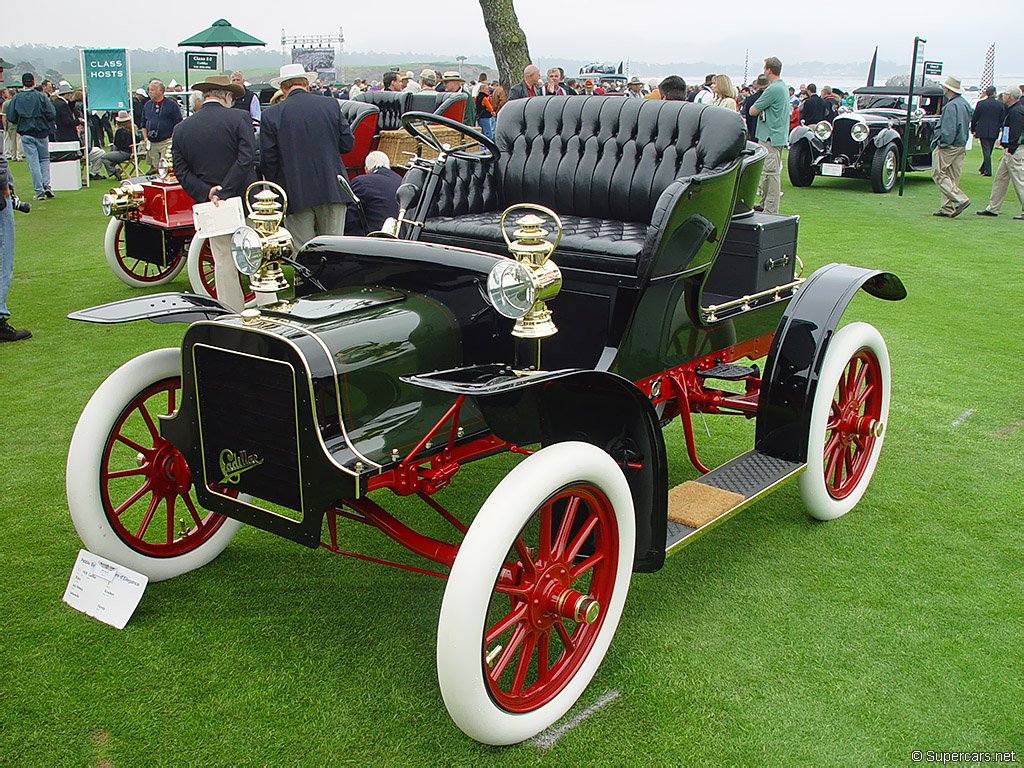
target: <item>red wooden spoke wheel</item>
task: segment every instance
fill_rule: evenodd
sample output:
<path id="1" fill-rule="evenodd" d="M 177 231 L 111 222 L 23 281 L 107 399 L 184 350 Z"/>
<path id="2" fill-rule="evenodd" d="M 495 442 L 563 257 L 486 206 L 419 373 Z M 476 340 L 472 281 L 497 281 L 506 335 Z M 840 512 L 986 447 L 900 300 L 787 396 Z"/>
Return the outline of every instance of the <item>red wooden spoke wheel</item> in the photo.
<path id="1" fill-rule="evenodd" d="M 851 323 L 838 331 L 829 342 L 821 368 L 810 413 L 807 455 L 807 467 L 798 480 L 801 496 L 808 511 L 813 517 L 824 520 L 838 518 L 858 503 L 870 482 L 876 466 L 887 426 L 890 397 L 890 370 L 887 349 L 881 336 L 875 328 L 865 323 Z"/>
<path id="2" fill-rule="evenodd" d="M 127 255 L 124 240 L 124 222 L 112 217 L 108 224 L 104 242 L 105 256 L 111 269 L 117 277 L 127 284 L 136 287 L 142 287 L 166 284 L 173 280 L 184 266 L 185 254 L 184 246 L 178 247 L 174 253 L 169 256 L 163 265 Z"/>
<path id="3" fill-rule="evenodd" d="M 199 508 L 192 490 L 193 480 L 188 466 L 180 452 L 160 436 L 157 417 L 174 411 L 180 389 L 180 352 L 176 349 L 163 349 L 144 354 L 123 365 L 101 384 L 83 411 L 72 438 L 67 465 L 67 490 L 69 509 L 77 531 L 88 551 L 147 574 L 151 580 L 165 579 L 204 565 L 218 555 L 236 533 L 241 523 Z"/>
<path id="4" fill-rule="evenodd" d="M 467 533 L 452 568 L 439 619 L 437 653 L 439 682 L 446 706 L 455 723 L 472 738 L 489 744 L 507 744 L 529 738 L 555 722 L 574 704 L 596 672 L 617 627 L 628 588 L 635 548 L 635 525 L 632 498 L 621 469 L 605 452 L 587 443 L 564 442 L 540 450 L 515 467 L 491 493 Z"/>

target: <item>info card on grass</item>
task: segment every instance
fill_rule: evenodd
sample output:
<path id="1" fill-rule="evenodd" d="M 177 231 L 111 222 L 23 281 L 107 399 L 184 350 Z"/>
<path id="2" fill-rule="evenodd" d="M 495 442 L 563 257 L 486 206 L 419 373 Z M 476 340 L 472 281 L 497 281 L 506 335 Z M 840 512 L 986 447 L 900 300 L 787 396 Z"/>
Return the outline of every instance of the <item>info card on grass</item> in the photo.
<path id="1" fill-rule="evenodd" d="M 140 601 L 148 581 L 148 577 L 131 569 L 100 557 L 82 549 L 79 553 L 62 600 L 77 610 L 119 629 L 124 628 Z"/>

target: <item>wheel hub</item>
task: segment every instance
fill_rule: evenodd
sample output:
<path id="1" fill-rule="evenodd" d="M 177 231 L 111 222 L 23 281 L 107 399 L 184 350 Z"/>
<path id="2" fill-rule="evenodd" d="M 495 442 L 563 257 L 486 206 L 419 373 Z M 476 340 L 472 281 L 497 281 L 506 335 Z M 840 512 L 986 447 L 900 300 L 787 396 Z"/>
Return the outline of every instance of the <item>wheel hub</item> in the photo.
<path id="1" fill-rule="evenodd" d="M 162 495 L 177 495 L 187 493 L 191 487 L 191 474 L 188 466 L 183 456 L 175 447 L 165 440 L 159 439 L 154 448 L 151 477 L 154 484 Z"/>

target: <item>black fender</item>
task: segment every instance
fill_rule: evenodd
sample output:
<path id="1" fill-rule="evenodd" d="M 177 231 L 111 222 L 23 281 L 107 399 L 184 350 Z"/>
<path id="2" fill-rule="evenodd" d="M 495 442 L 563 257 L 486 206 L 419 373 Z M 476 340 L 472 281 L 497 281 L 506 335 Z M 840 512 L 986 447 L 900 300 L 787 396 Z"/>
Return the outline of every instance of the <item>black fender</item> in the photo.
<path id="1" fill-rule="evenodd" d="M 508 366 L 492 365 L 401 378 L 407 383 L 473 397 L 491 431 L 507 443 L 526 445 L 540 443 L 545 446 L 569 440 L 588 442 L 609 453 L 622 467 L 633 497 L 636 519 L 636 538 L 635 571 L 650 572 L 658 570 L 664 563 L 667 513 L 667 461 L 664 441 L 657 415 L 647 396 L 629 380 L 613 373 L 589 370 L 566 370 L 523 375 L 516 375 Z"/>
<path id="2" fill-rule="evenodd" d="M 199 320 L 210 319 L 226 314 L 233 314 L 232 310 L 219 303 L 215 298 L 193 294 L 168 292 L 135 297 L 74 311 L 66 315 L 69 319 L 102 324 L 124 323 L 147 319 L 155 323 L 169 323 L 174 322 L 191 323 Z"/>
<path id="3" fill-rule="evenodd" d="M 790 134 L 788 144 L 790 147 L 798 141 L 802 140 L 806 140 L 810 148 L 812 163 L 817 161 L 825 153 L 826 149 L 825 145 L 813 132 L 813 126 L 809 126 L 801 124 L 793 129 Z"/>
<path id="4" fill-rule="evenodd" d="M 840 263 L 832 263 L 818 269 L 807 279 L 790 302 L 780 321 L 767 357 L 757 411 L 755 444 L 758 451 L 790 461 L 806 462 L 810 412 L 824 355 L 845 308 L 861 288 L 875 297 L 892 301 L 902 300 L 908 293 L 897 275 L 881 270 L 872 270 Z"/>
<path id="5" fill-rule="evenodd" d="M 903 138 L 898 132 L 891 128 L 886 128 L 874 137 L 872 141 L 876 148 L 880 149 L 893 141 L 902 152 Z"/>

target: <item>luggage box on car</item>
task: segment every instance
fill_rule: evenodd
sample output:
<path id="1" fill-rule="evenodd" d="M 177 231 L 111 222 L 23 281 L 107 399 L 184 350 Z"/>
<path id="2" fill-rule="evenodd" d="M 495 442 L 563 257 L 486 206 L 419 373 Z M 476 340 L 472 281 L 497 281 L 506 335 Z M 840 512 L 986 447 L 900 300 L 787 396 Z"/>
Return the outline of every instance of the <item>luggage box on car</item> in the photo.
<path id="1" fill-rule="evenodd" d="M 704 285 L 704 292 L 735 297 L 753 294 L 793 281 L 799 216 L 755 212 L 749 216 L 731 221 L 720 252 Z"/>

